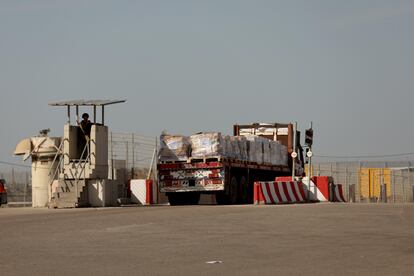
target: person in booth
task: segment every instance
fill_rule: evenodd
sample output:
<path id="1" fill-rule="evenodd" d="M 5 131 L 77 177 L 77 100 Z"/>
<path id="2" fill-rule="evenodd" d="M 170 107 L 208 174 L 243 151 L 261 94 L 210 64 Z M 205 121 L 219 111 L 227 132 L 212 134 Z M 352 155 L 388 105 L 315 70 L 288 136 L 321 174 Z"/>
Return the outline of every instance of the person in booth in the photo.
<path id="1" fill-rule="evenodd" d="M 89 156 L 90 148 L 89 150 L 89 145 L 91 130 L 92 124 L 90 120 L 89 119 L 89 114 L 87 113 L 83 113 L 82 116 L 82 121 L 78 123 L 79 127 L 81 131 L 79 133 L 79 140 L 80 152 L 84 151 L 85 146 L 87 146 L 87 153 Z M 79 157 L 82 159 L 86 158 L 85 157 L 85 155 Z"/>
<path id="2" fill-rule="evenodd" d="M 82 121 L 79 124 L 80 127 L 83 133 L 86 138 L 86 140 L 88 140 L 90 139 L 90 135 L 92 124 L 89 119 L 89 114 L 87 113 L 83 113 L 82 117 Z"/>

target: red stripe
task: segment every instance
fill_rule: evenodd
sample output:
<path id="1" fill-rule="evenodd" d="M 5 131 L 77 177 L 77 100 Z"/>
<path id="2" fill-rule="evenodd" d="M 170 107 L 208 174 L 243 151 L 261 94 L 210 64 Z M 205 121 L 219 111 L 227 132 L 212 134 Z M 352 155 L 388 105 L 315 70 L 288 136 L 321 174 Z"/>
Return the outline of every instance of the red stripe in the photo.
<path id="1" fill-rule="evenodd" d="M 346 202 L 343 194 L 342 184 L 338 184 L 339 196 L 340 194 L 341 200 L 342 202 Z"/>
<path id="2" fill-rule="evenodd" d="M 286 182 L 282 182 L 282 186 L 284 191 L 285 197 L 286 195 L 287 200 L 289 203 L 292 202 L 292 199 L 291 199 L 287 189 L 287 184 Z"/>
<path id="3" fill-rule="evenodd" d="M 206 179 L 205 182 L 206 185 L 211 184 L 221 184 L 224 182 L 220 179 Z"/>
<path id="4" fill-rule="evenodd" d="M 273 184 L 275 188 L 275 191 L 279 201 L 279 203 L 283 203 L 283 199 L 282 199 L 279 189 L 279 185 L 278 187 L 277 182 L 274 182 Z"/>
<path id="5" fill-rule="evenodd" d="M 266 190 L 269 198 L 271 202 L 269 203 L 274 204 L 275 202 L 275 201 L 272 196 L 270 190 L 270 186 L 269 186 L 271 182 L 265 182 Z"/>
<path id="6" fill-rule="evenodd" d="M 291 189 L 297 202 L 301 201 L 300 200 L 300 199 L 296 191 L 295 184 L 296 183 L 292 181 L 290 182 L 291 186 Z"/>
<path id="7" fill-rule="evenodd" d="M 338 187 L 336 184 L 334 187 L 334 202 L 340 202 L 340 199 L 337 197 L 337 193 Z"/>
<path id="8" fill-rule="evenodd" d="M 254 204 L 260 204 L 259 197 L 259 189 L 260 183 L 256 182 L 254 182 Z"/>
<path id="9" fill-rule="evenodd" d="M 298 184 L 299 190 L 301 194 L 303 199 L 306 201 L 306 196 L 304 191 L 302 182 L 297 182 Z"/>
<path id="10" fill-rule="evenodd" d="M 301 190 L 302 184 L 301 182 L 295 182 L 295 189 L 299 196 L 300 195 L 302 197 L 301 202 L 304 202 L 306 200 L 304 196 L 301 194 Z"/>
<path id="11" fill-rule="evenodd" d="M 152 192 L 153 194 L 152 187 L 152 180 L 146 180 L 146 204 L 148 204 L 149 205 L 153 203 L 152 198 Z"/>
<path id="12" fill-rule="evenodd" d="M 261 202 L 265 203 L 265 200 L 262 187 L 261 182 L 257 182 L 259 183 L 259 189 L 258 187 L 259 191 L 259 202 Z"/>

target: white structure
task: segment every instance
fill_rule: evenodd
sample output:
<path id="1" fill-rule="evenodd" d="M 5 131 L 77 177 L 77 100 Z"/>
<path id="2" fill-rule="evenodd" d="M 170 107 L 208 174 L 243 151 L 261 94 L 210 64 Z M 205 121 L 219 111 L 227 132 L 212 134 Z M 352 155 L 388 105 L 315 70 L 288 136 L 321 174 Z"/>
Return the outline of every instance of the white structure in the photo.
<path id="1" fill-rule="evenodd" d="M 22 140 L 16 148 L 15 155 L 25 155 L 25 161 L 30 155 L 32 158 L 32 171 L 33 207 L 70 208 L 82 206 L 112 206 L 117 204 L 118 184 L 108 178 L 108 128 L 104 123 L 105 114 L 104 110 L 107 105 L 125 102 L 125 100 L 99 100 L 91 101 L 80 100 L 52 103 L 51 106 L 63 106 L 67 108 L 68 120 L 64 127 L 64 134 L 62 138 L 52 138 L 45 136 Z M 93 120 L 91 124 L 90 133 L 86 133 L 79 125 L 79 107 L 93 107 Z M 71 125 L 71 107 L 75 107 L 76 113 L 76 124 Z M 101 123 L 96 122 L 96 108 L 101 106 Z"/>
<path id="2" fill-rule="evenodd" d="M 58 153 L 61 141 L 61 137 L 49 137 L 44 134 L 43 135 L 22 140 L 17 146 L 14 155 L 23 155 L 25 160 L 31 157 L 32 159 L 32 166 L 31 170 L 32 176 L 32 207 L 47 207 L 51 196 L 50 189 L 50 185 L 57 176 L 49 173 L 56 170 L 58 163 L 55 159 Z"/>

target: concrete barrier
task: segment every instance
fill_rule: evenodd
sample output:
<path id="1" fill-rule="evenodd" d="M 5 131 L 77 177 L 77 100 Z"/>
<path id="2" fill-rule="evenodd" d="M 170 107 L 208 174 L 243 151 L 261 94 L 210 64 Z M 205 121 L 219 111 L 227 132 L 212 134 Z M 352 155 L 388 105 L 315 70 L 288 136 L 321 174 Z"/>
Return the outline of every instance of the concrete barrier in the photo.
<path id="1" fill-rule="evenodd" d="M 135 203 L 145 205 L 150 205 L 154 203 L 154 186 L 152 180 L 140 179 L 131 179 L 130 181 L 131 199 L 131 203 Z"/>
<path id="2" fill-rule="evenodd" d="M 272 181 L 270 182 L 255 182 L 254 187 L 254 204 L 280 204 L 299 203 L 306 202 L 306 195 L 303 187 L 303 183 L 299 181 L 286 181 L 280 182 Z"/>

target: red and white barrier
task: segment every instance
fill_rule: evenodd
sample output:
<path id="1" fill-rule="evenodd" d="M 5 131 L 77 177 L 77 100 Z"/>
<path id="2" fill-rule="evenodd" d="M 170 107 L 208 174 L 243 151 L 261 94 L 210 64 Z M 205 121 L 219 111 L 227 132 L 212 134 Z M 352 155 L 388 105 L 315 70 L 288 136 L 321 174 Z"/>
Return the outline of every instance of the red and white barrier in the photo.
<path id="1" fill-rule="evenodd" d="M 306 202 L 306 195 L 304 191 L 302 182 L 293 181 L 275 182 L 255 182 L 254 187 L 254 204 L 276 204 L 297 203 Z"/>
<path id="2" fill-rule="evenodd" d="M 346 202 L 345 198 L 343 194 L 343 185 L 341 184 L 336 184 L 334 187 L 334 202 Z"/>
<path id="3" fill-rule="evenodd" d="M 131 199 L 131 203 L 135 203 L 145 205 L 149 205 L 154 203 L 154 195 L 156 192 L 156 186 L 154 185 L 153 184 L 152 180 L 140 179 L 131 179 L 130 182 Z"/>
<path id="4" fill-rule="evenodd" d="M 312 177 L 310 182 L 309 185 L 310 192 L 314 194 L 314 200 L 321 202 L 325 202 L 329 201 L 330 197 L 329 187 L 330 183 L 330 178 L 327 176 L 315 176 L 313 177 Z"/>

